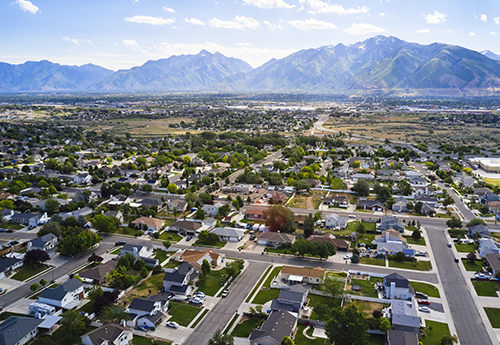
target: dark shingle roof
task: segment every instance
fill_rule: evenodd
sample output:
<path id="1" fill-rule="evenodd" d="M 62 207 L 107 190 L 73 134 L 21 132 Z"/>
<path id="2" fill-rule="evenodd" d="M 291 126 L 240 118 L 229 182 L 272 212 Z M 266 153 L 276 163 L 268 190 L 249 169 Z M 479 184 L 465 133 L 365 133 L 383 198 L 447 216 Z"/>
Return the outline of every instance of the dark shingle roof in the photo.
<path id="1" fill-rule="evenodd" d="M 55 288 L 48 288 L 42 291 L 42 293 L 38 296 L 41 297 L 60 301 L 65 297 L 68 292 L 71 292 L 83 286 L 83 283 L 78 280 L 73 278 L 69 280 L 63 284 Z"/>
<path id="2" fill-rule="evenodd" d="M 117 265 L 117 261 L 115 260 L 110 260 L 110 261 L 106 263 L 85 271 L 80 274 L 81 277 L 99 280 L 103 279 L 106 275 L 106 274 L 111 272 L 112 269 L 116 269 Z"/>
<path id="3" fill-rule="evenodd" d="M 262 325 L 260 329 L 255 329 L 251 332 L 250 339 L 252 341 L 259 339 L 263 337 L 268 336 L 276 340 L 277 343 L 280 343 L 284 336 L 290 336 L 296 324 L 297 318 L 288 312 L 284 310 L 273 311 L 269 317 Z"/>
<path id="4" fill-rule="evenodd" d="M 91 340 L 93 344 L 99 344 L 103 343 L 103 341 L 107 340 L 113 343 L 123 332 L 128 330 L 128 329 L 117 324 L 109 323 L 86 334 Z"/>
<path id="5" fill-rule="evenodd" d="M 5 257 L 0 259 L 0 272 L 3 272 L 8 268 L 21 261 L 22 261 L 21 259 Z"/>
<path id="6" fill-rule="evenodd" d="M 393 345 L 418 345 L 418 337 L 416 333 L 407 332 L 395 330 L 393 330 L 392 329 L 388 331 L 387 336 L 388 344 Z"/>
<path id="7" fill-rule="evenodd" d="M 45 320 L 39 319 L 24 317 L 11 316 L 0 324 L 0 345 L 15 345 L 28 334 L 31 332 Z"/>
<path id="8" fill-rule="evenodd" d="M 390 286 L 392 282 L 395 282 L 396 286 L 397 287 L 401 287 L 405 288 L 409 287 L 409 283 L 408 279 L 397 273 L 393 273 L 384 277 L 384 285 L 386 286 Z"/>
<path id="9" fill-rule="evenodd" d="M 202 224 L 198 222 L 184 221 L 177 221 L 169 226 L 187 230 L 194 231 L 198 229 L 202 226 Z"/>
<path id="10" fill-rule="evenodd" d="M 45 244 L 50 241 L 58 237 L 51 233 L 44 235 L 31 241 L 32 246 L 35 247 L 40 248 L 44 247 Z"/>
<path id="11" fill-rule="evenodd" d="M 186 276 L 190 271 L 193 267 L 192 265 L 186 262 L 184 262 L 179 266 L 176 269 L 166 273 L 163 279 L 163 281 L 168 281 L 180 283 L 183 282 Z"/>
<path id="12" fill-rule="evenodd" d="M 130 304 L 128 308 L 131 309 L 143 311 L 148 313 L 152 311 L 155 307 L 154 308 L 155 301 L 146 299 L 138 298 L 134 298 Z"/>

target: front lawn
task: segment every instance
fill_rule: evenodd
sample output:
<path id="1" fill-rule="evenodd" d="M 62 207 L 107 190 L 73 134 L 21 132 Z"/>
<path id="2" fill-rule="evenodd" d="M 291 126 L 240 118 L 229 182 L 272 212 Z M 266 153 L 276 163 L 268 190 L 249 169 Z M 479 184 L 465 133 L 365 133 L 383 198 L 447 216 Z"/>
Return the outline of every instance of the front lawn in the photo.
<path id="1" fill-rule="evenodd" d="M 113 233 L 126 235 L 137 236 L 141 236 L 145 233 L 142 231 L 134 228 L 124 227 L 119 227 L 115 230 L 111 232 Z"/>
<path id="2" fill-rule="evenodd" d="M 272 253 L 282 254 L 286 254 L 293 255 L 294 253 L 291 249 L 281 248 L 266 247 L 266 251 Z"/>
<path id="3" fill-rule="evenodd" d="M 432 269 L 432 265 L 430 261 L 418 261 L 415 263 L 411 261 L 407 261 L 401 262 L 393 260 L 389 260 L 389 265 L 390 267 L 406 269 L 425 271 L 430 270 Z"/>
<path id="4" fill-rule="evenodd" d="M 116 249 L 115 249 L 108 254 L 118 255 L 121 251 L 122 248 L 121 247 Z"/>
<path id="5" fill-rule="evenodd" d="M 385 335 L 374 334 L 370 334 L 370 339 L 369 337 L 368 345 L 385 345 L 386 343 L 385 339 Z"/>
<path id="6" fill-rule="evenodd" d="M 455 247 L 458 252 L 466 252 L 464 253 L 475 252 L 476 250 L 476 245 L 474 244 L 468 244 L 454 243 Z"/>
<path id="7" fill-rule="evenodd" d="M 253 329 L 258 329 L 262 325 L 265 320 L 264 318 L 251 318 L 246 320 L 241 323 L 236 325 L 231 334 L 233 337 L 237 337 L 248 338 Z"/>
<path id="8" fill-rule="evenodd" d="M 378 294 L 374 286 L 377 281 L 382 280 L 381 278 L 372 277 L 371 276 L 369 280 L 357 279 L 352 279 L 350 285 L 352 289 L 352 285 L 358 285 L 362 288 L 361 289 L 360 291 L 348 291 L 349 294 L 356 295 L 371 297 L 378 298 Z"/>
<path id="9" fill-rule="evenodd" d="M 20 281 L 24 281 L 41 272 L 47 269 L 48 267 L 47 265 L 41 264 L 28 264 L 30 265 L 26 265 L 14 275 L 10 278 Z"/>
<path id="10" fill-rule="evenodd" d="M 360 257 L 360 264 L 373 265 L 381 266 L 385 266 L 385 259 L 372 258 L 368 257 Z"/>
<path id="11" fill-rule="evenodd" d="M 498 282 L 494 281 L 488 281 L 474 280 L 476 281 L 472 281 L 472 283 L 475 289 L 478 296 L 497 297 L 498 297 L 497 291 L 498 291 L 500 287 Z"/>
<path id="12" fill-rule="evenodd" d="M 168 256 L 167 257 L 167 252 L 163 250 L 158 249 L 154 249 L 155 257 L 156 258 L 159 260 L 160 264 L 166 260 L 167 260 Z"/>
<path id="13" fill-rule="evenodd" d="M 148 338 L 136 335 L 135 334 L 132 340 L 132 345 L 171 345 L 172 343 L 164 341 Z"/>
<path id="14" fill-rule="evenodd" d="M 172 242 L 177 242 L 181 241 L 183 237 L 179 235 L 176 231 L 165 231 L 161 233 L 159 239 L 163 241 L 168 240 Z"/>
<path id="15" fill-rule="evenodd" d="M 425 332 L 426 336 L 418 339 L 424 345 L 441 345 L 441 341 L 442 337 L 446 335 L 450 335 L 449 326 L 445 323 L 437 322 L 435 321 L 425 320 L 427 327 L 428 327 Z"/>
<path id="16" fill-rule="evenodd" d="M 172 315 L 172 318 L 168 321 L 176 321 L 179 325 L 187 327 L 192 320 L 196 317 L 202 308 L 191 305 L 184 303 L 172 302 L 172 300 L 169 304 L 168 314 Z"/>
<path id="17" fill-rule="evenodd" d="M 461 260 L 464 266 L 467 271 L 481 271 L 483 268 L 483 264 L 482 260 L 477 260 L 473 263 L 471 263 L 466 259 L 462 258 Z"/>
<path id="18" fill-rule="evenodd" d="M 438 289 L 434 286 L 430 284 L 419 282 L 410 282 L 410 286 L 412 286 L 415 292 L 420 292 L 425 294 L 429 296 L 429 297 L 433 297 L 440 298 L 440 294 Z"/>
<path id="19" fill-rule="evenodd" d="M 279 267 L 274 267 L 272 271 L 266 280 L 263 285 L 263 287 L 270 287 L 270 285 L 272 281 L 280 272 L 282 268 L 281 266 L 277 266 Z"/>
<path id="20" fill-rule="evenodd" d="M 214 296 L 219 291 L 226 279 L 227 274 L 226 272 L 226 268 L 223 268 L 219 270 L 212 270 L 203 280 L 199 281 L 198 286 L 198 291 L 201 291 L 210 296 Z"/>
<path id="21" fill-rule="evenodd" d="M 201 243 L 200 240 L 198 240 L 191 246 L 210 246 L 214 247 L 221 248 L 225 246 L 227 242 L 222 242 L 218 241 L 214 243 Z"/>
<path id="22" fill-rule="evenodd" d="M 0 223 L 0 228 L 15 230 L 19 230 L 23 229 L 23 226 L 20 225 L 15 223 Z"/>
<path id="23" fill-rule="evenodd" d="M 402 236 L 407 239 L 407 243 L 410 244 L 420 245 L 425 246 L 426 244 L 426 242 L 424 238 L 422 236 L 418 241 L 414 241 L 413 237 L 411 236 Z"/>
<path id="24" fill-rule="evenodd" d="M 484 308 L 490 322 L 493 328 L 500 328 L 500 309 L 494 308 Z"/>
<path id="25" fill-rule="evenodd" d="M 261 289 L 251 303 L 258 304 L 263 304 L 273 299 L 277 299 L 281 290 L 279 289 L 270 288 L 266 290 Z"/>
<path id="26" fill-rule="evenodd" d="M 452 229 L 448 230 L 448 232 L 451 238 L 457 238 L 461 239 L 465 238 L 465 234 L 467 233 L 467 230 L 455 229 Z"/>

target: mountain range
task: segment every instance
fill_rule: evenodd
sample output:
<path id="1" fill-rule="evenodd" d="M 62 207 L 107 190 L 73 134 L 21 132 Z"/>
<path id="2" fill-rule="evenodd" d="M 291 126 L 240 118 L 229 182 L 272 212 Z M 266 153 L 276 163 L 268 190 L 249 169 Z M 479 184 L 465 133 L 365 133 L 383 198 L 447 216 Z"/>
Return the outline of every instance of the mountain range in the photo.
<path id="1" fill-rule="evenodd" d="M 388 95 L 455 96 L 495 95 L 500 92 L 500 56 L 488 51 L 477 52 L 459 46 L 440 43 L 425 45 L 407 42 L 395 37 L 377 36 L 348 46 L 341 44 L 298 51 L 282 59 L 273 59 L 255 69 L 242 60 L 203 50 L 195 55 L 181 55 L 155 61 L 151 60 L 140 66 L 114 72 L 95 65 L 67 66 L 52 63 L 48 61 L 28 62 L 18 65 L 0 63 L 0 92 L 71 91 L 118 92 L 165 91 L 277 92 L 330 93 Z"/>

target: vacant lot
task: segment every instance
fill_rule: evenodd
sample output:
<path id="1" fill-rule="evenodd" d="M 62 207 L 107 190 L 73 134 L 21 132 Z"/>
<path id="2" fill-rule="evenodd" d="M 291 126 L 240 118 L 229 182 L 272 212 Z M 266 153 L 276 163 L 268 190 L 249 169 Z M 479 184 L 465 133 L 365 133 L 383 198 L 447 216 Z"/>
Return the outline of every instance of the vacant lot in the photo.
<path id="1" fill-rule="evenodd" d="M 344 307 L 348 306 L 349 305 L 353 305 L 367 318 L 372 316 L 373 311 L 377 310 L 382 311 L 383 307 L 384 309 L 384 304 L 380 303 L 364 301 L 357 300 L 353 300 L 350 304 L 345 304 Z"/>
<path id="2" fill-rule="evenodd" d="M 299 196 L 295 196 L 292 200 L 288 205 L 290 207 L 310 209 L 317 209 L 321 203 L 324 196 L 326 196 L 326 192 L 318 191 L 311 191 L 308 196 L 304 196 L 300 195 Z"/>

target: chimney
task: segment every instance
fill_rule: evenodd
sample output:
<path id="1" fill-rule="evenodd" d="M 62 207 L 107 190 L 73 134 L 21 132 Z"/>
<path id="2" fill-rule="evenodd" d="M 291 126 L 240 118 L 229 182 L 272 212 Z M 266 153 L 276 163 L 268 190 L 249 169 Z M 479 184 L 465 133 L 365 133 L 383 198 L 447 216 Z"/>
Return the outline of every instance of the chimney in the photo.
<path id="1" fill-rule="evenodd" d="M 30 242 L 32 241 L 28 242 L 27 247 L 27 252 L 32 250 L 32 242 Z"/>
<path id="2" fill-rule="evenodd" d="M 391 282 L 390 287 L 390 299 L 394 299 L 395 298 L 394 294 L 395 295 L 396 284 L 395 282 Z"/>
<path id="3" fill-rule="evenodd" d="M 133 247 L 133 254 L 136 259 L 137 259 L 139 258 L 138 253 L 137 247 Z"/>
<path id="4" fill-rule="evenodd" d="M 385 234 L 386 236 L 385 240 L 387 241 L 385 242 L 388 242 L 390 237 L 390 234 L 388 230 L 387 230 Z"/>

